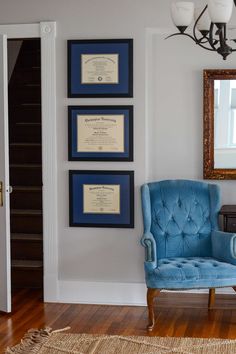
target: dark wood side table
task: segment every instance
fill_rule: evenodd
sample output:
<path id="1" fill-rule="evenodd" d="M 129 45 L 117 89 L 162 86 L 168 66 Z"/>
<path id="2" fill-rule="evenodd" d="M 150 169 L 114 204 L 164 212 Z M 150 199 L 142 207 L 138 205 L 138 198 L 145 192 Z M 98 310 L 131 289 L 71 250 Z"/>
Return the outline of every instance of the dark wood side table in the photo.
<path id="1" fill-rule="evenodd" d="M 223 217 L 223 231 L 228 232 L 236 232 L 236 205 L 223 205 L 220 211 L 220 215 L 224 216 Z"/>

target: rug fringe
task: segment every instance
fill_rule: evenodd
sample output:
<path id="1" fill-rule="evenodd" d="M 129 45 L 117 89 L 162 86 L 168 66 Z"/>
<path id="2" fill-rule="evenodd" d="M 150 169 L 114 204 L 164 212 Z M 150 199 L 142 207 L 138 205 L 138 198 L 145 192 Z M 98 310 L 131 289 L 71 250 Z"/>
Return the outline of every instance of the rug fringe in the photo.
<path id="1" fill-rule="evenodd" d="M 71 329 L 72 328 L 68 326 L 66 327 L 65 328 L 52 331 L 51 334 L 58 333 L 60 333 Z"/>
<path id="2" fill-rule="evenodd" d="M 51 331 L 53 330 L 49 327 L 44 328 L 46 329 L 30 329 L 24 336 L 20 343 L 15 346 L 11 348 L 8 347 L 5 352 L 5 354 L 27 354 L 32 353 L 36 354 L 42 346 L 44 343 L 53 333 L 62 332 L 66 330 L 70 329 L 70 327 L 67 327 L 63 329 L 59 330 Z"/>

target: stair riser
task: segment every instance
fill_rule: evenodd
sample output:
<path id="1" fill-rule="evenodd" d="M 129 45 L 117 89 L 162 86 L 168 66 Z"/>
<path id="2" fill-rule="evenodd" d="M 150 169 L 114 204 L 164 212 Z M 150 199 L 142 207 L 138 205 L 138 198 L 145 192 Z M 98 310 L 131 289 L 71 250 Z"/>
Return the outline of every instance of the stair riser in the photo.
<path id="1" fill-rule="evenodd" d="M 42 184 L 41 168 L 34 168 L 14 167 L 10 167 L 10 184 L 13 186 L 41 186 Z"/>
<path id="2" fill-rule="evenodd" d="M 14 97 L 10 96 L 9 97 L 9 105 L 13 104 L 22 103 L 40 103 L 41 101 L 41 87 L 29 86 L 23 86 L 16 89 L 15 89 L 14 93 Z"/>
<path id="3" fill-rule="evenodd" d="M 13 240 L 11 242 L 11 257 L 12 259 L 23 260 L 42 260 L 43 254 L 43 246 L 42 242 L 29 241 Z"/>
<path id="4" fill-rule="evenodd" d="M 10 142 L 15 143 L 41 143 L 41 128 L 39 125 L 31 126 L 22 124 L 19 124 L 12 126 L 10 130 Z"/>
<path id="5" fill-rule="evenodd" d="M 25 51 L 23 54 L 19 55 L 17 62 L 18 68 L 22 68 L 39 67 L 40 65 L 40 61 L 41 63 L 40 56 L 40 52 L 38 51 L 34 51 L 28 50 L 30 51 Z"/>
<path id="6" fill-rule="evenodd" d="M 19 83 L 23 84 L 40 84 L 41 80 L 41 74 L 40 70 L 27 70 L 23 71 L 19 71 L 14 73 L 14 77 L 12 77 L 13 79 L 10 83 L 10 85 L 17 83 L 19 86 Z"/>
<path id="7" fill-rule="evenodd" d="M 43 286 L 43 271 L 42 269 L 38 269 L 28 270 L 12 268 L 11 276 L 12 282 L 12 287 L 13 289 L 20 288 L 42 288 Z"/>
<path id="8" fill-rule="evenodd" d="M 10 122 L 11 124 L 16 123 L 40 123 L 41 121 L 41 106 L 28 106 L 18 105 L 16 106 L 12 105 L 12 107 L 9 107 L 9 112 Z"/>
<path id="9" fill-rule="evenodd" d="M 12 209 L 22 209 L 41 210 L 42 208 L 42 194 L 41 190 L 37 191 L 29 191 L 23 190 L 25 191 L 14 190 L 13 188 L 13 192 L 11 194 L 10 200 L 10 204 Z"/>
<path id="10" fill-rule="evenodd" d="M 14 164 L 15 163 L 20 163 L 18 164 L 25 163 L 30 163 L 41 164 L 42 161 L 41 146 L 10 146 L 10 163 Z"/>
<path id="11" fill-rule="evenodd" d="M 39 233 L 39 234 L 43 232 L 42 220 L 42 216 L 41 215 L 37 216 L 33 215 L 11 215 L 11 232 L 14 233 Z"/>

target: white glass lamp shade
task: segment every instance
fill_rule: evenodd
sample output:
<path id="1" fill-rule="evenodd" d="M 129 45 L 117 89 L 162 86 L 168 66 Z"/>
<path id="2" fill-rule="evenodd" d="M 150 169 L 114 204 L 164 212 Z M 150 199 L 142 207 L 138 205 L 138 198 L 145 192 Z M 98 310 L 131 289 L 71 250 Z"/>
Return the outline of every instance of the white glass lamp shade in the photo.
<path id="1" fill-rule="evenodd" d="M 209 14 L 212 22 L 215 23 L 225 23 L 229 22 L 230 19 L 232 14 L 233 6 L 233 0 L 209 0 L 207 1 Z"/>
<path id="2" fill-rule="evenodd" d="M 208 9 L 206 9 L 206 10 L 203 14 L 199 20 L 197 24 L 197 29 L 200 31 L 209 31 L 211 23 L 211 20 L 208 11 Z M 203 10 L 203 8 L 195 8 L 194 13 L 194 18 L 196 22 Z"/>
<path id="3" fill-rule="evenodd" d="M 191 2 L 177 2 L 171 4 L 171 15 L 173 22 L 177 27 L 180 26 L 189 26 L 193 20 L 194 12 L 194 4 Z"/>

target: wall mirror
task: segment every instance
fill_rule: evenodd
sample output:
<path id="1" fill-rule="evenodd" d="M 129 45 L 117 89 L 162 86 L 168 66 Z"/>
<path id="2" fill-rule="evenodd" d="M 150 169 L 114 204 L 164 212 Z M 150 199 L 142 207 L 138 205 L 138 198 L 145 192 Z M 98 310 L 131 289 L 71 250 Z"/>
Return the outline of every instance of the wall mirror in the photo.
<path id="1" fill-rule="evenodd" d="M 236 70 L 204 70 L 204 126 L 203 137 L 204 159 L 204 179 L 236 179 Z"/>

